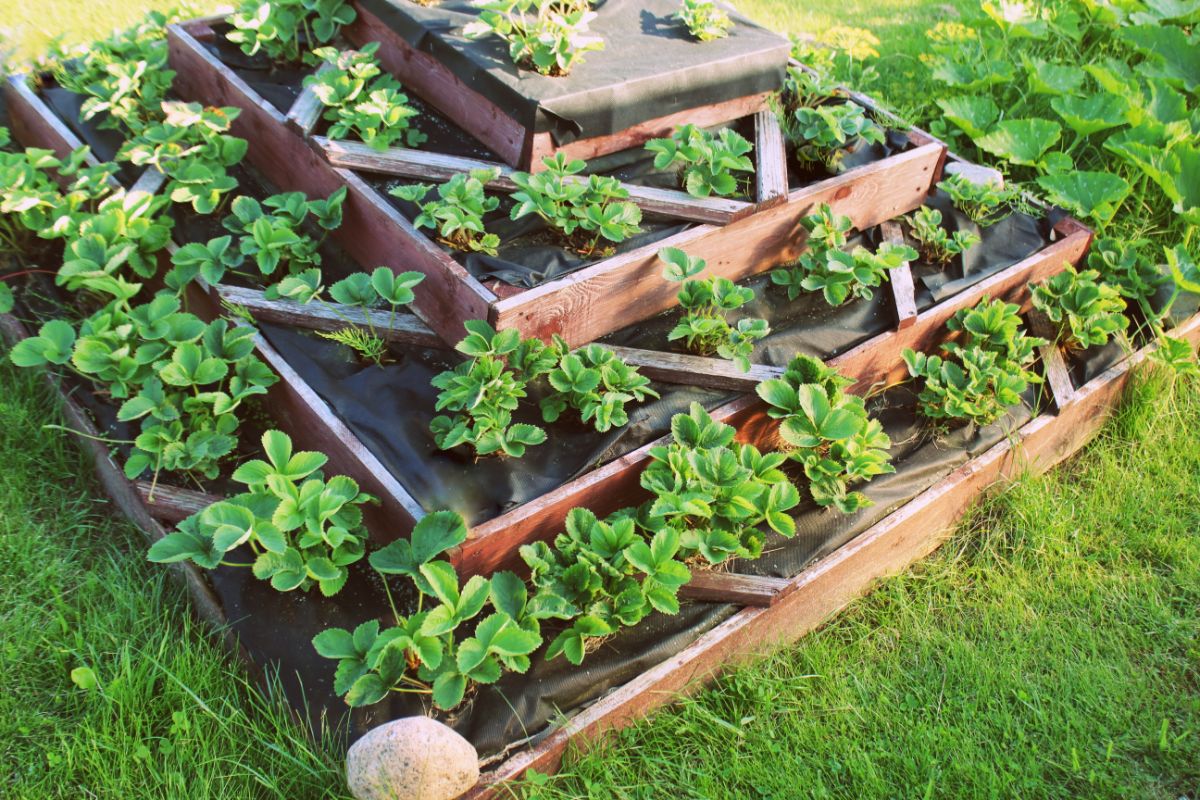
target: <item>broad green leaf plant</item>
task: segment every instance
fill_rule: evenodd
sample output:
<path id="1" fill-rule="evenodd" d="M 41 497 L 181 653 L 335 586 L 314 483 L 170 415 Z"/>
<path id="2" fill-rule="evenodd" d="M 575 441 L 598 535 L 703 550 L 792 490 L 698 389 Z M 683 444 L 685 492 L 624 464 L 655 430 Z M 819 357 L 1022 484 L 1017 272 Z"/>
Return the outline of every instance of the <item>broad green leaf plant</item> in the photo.
<path id="1" fill-rule="evenodd" d="M 715 133 L 687 123 L 675 130 L 669 138 L 651 139 L 644 147 L 655 155 L 654 169 L 668 170 L 678 165 L 681 172 L 681 183 L 690 195 L 697 197 L 746 195 L 749 191 L 748 177 L 740 179 L 735 173 L 753 173 L 755 166 L 749 155 L 754 146 L 744 137 L 731 128 L 724 128 Z"/>

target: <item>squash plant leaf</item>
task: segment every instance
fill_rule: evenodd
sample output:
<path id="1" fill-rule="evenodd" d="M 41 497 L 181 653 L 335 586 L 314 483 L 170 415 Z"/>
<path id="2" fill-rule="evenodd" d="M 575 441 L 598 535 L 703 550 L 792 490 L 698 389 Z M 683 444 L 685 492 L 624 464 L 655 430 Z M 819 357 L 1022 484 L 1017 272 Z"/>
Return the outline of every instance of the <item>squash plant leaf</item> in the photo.
<path id="1" fill-rule="evenodd" d="M 1124 123 L 1128 104 L 1122 96 L 1105 93 L 1099 93 L 1083 97 L 1067 96 L 1054 97 L 1049 104 L 1076 134 L 1083 138 L 1099 132 L 1119 126 Z"/>
<path id="2" fill-rule="evenodd" d="M 1049 148 L 1059 141 L 1061 134 L 1061 127 L 1054 121 L 1038 118 L 1007 120 L 998 123 L 994 130 L 976 140 L 976 144 L 982 149 L 996 156 L 1007 159 L 1016 164 L 1030 166 L 1039 166 Z"/>
<path id="3" fill-rule="evenodd" d="M 1035 57 L 1022 56 L 1022 60 L 1028 74 L 1030 87 L 1034 93 L 1059 96 L 1076 94 L 1082 86 L 1087 76 L 1083 69 L 1077 66 L 1052 63 Z"/>
<path id="4" fill-rule="evenodd" d="M 12 311 L 14 304 L 14 300 L 12 290 L 6 285 L 0 282 L 0 314 L 6 314 Z"/>
<path id="5" fill-rule="evenodd" d="M 942 110 L 947 118 L 973 139 L 977 139 L 985 134 L 998 121 L 1000 112 L 998 107 L 991 97 L 976 95 L 963 95 L 936 100 L 937 104 Z"/>
<path id="6" fill-rule="evenodd" d="M 1131 186 L 1119 176 L 1104 172 L 1076 171 L 1063 174 L 1041 176 L 1036 180 L 1052 202 L 1080 215 L 1094 218 L 1102 224 L 1109 224 L 1121 203 L 1129 194 Z"/>
<path id="7" fill-rule="evenodd" d="M 1178 146 L 1172 150 L 1167 159 L 1167 162 L 1171 183 L 1162 182 L 1162 187 L 1174 204 L 1173 210 L 1182 217 L 1185 222 L 1192 225 L 1200 225 L 1200 147 L 1188 144 Z"/>
<path id="8" fill-rule="evenodd" d="M 1193 91 L 1200 86 L 1200 35 L 1195 34 L 1190 37 L 1180 28 L 1173 26 L 1141 25 L 1120 30 L 1115 36 L 1147 56 L 1147 60 L 1138 66 L 1138 71 L 1147 77 L 1164 79 L 1189 91 Z"/>
<path id="9" fill-rule="evenodd" d="M 1200 0 L 1141 0 L 1145 10 L 1135 11 L 1129 15 L 1129 20 L 1138 25 L 1157 25 L 1164 22 L 1172 22 L 1182 25 L 1194 25 L 1200 22 Z"/>

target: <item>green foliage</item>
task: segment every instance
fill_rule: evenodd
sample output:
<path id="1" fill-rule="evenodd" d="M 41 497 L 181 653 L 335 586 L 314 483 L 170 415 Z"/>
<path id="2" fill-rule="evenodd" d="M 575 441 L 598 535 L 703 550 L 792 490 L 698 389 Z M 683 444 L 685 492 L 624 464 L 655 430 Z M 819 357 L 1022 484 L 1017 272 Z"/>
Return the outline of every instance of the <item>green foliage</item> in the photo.
<path id="1" fill-rule="evenodd" d="M 1038 178 L 1037 183 L 1045 191 L 1048 200 L 1082 217 L 1094 219 L 1103 225 L 1109 224 L 1133 188 L 1122 178 L 1107 172 L 1090 172 L 1077 170 L 1066 174 L 1045 175 Z"/>
<path id="2" fill-rule="evenodd" d="M 1098 272 L 1105 283 L 1117 289 L 1123 297 L 1138 304 L 1146 319 L 1154 321 L 1158 316 L 1150 301 L 1156 294 L 1159 288 L 1170 281 L 1170 276 L 1161 265 L 1141 256 L 1137 249 L 1149 243 L 1144 240 L 1132 242 L 1126 242 L 1110 237 L 1104 237 L 1093 241 L 1088 256 L 1088 267 Z"/>
<path id="3" fill-rule="evenodd" d="M 462 584 L 452 565 L 437 557 L 466 540 L 467 530 L 461 516 L 444 510 L 419 519 L 409 540 L 400 539 L 371 555 L 370 564 L 383 575 L 401 575 L 410 579 L 421 595 L 420 610 L 406 617 L 395 614 L 394 625 L 381 631 L 378 620 L 369 620 L 352 631 L 336 628 L 326 629 L 312 640 L 319 655 L 338 661 L 333 690 L 354 707 L 375 704 L 394 691 L 428 694 L 439 709 L 450 710 L 462 703 L 470 684 L 494 684 L 505 670 L 523 673 L 530 667 L 529 657 L 542 643 L 539 620 L 547 616 L 530 602 L 525 584 L 511 572 L 498 572 L 489 580 L 477 575 Z M 429 610 L 423 610 L 426 599 L 432 601 Z M 489 605 L 493 613 L 483 615 Z"/>
<path id="4" fill-rule="evenodd" d="M 852 223 L 848 217 L 836 215 L 828 204 L 821 204 L 816 213 L 803 218 L 802 223 L 809 232 L 808 247 L 795 266 L 772 271 L 771 277 L 774 284 L 786 287 L 789 299 L 794 299 L 803 291 L 820 291 L 831 306 L 838 306 L 851 297 L 870 299 L 873 295 L 873 289 L 881 285 L 888 272 L 917 258 L 917 250 L 902 244 L 884 241 L 874 252 L 861 245 L 848 252 L 844 250 Z"/>
<path id="5" fill-rule="evenodd" d="M 318 332 L 319 336 L 349 348 L 356 352 L 362 360 L 372 362 L 377 366 L 381 365 L 387 353 L 388 347 L 387 343 L 382 337 L 368 329 L 355 326 L 351 326 L 331 331 Z"/>
<path id="6" fill-rule="evenodd" d="M 962 334 L 962 339 L 943 346 L 945 357 L 917 352 L 907 348 L 902 354 L 911 376 L 922 380 L 922 388 L 918 396 L 919 409 L 926 418 L 933 420 L 964 420 L 981 425 L 991 424 L 1002 417 L 1009 406 L 1016 405 L 1029 384 L 1041 382 L 1041 378 L 1027 368 L 1036 359 L 1036 348 L 1045 344 L 1044 340 L 1026 336 L 1021 327 L 1018 305 L 985 299 L 974 308 L 960 310 L 947 324 L 948 329 Z"/>
<path id="7" fill-rule="evenodd" d="M 840 171 L 842 161 L 849 150 L 861 143 L 881 143 L 885 140 L 884 130 L 868 117 L 863 107 L 847 102 L 799 108 L 782 120 L 785 138 L 792 145 L 796 156 L 801 162 L 818 163 L 835 172 Z"/>
<path id="8" fill-rule="evenodd" d="M 296 274 L 308 267 L 321 266 L 319 248 L 324 238 L 317 240 L 305 230 L 306 224 L 313 223 L 324 235 L 340 226 L 347 190 L 343 186 L 325 199 L 309 200 L 301 191 L 273 195 L 261 201 L 249 196 L 237 196 L 231 205 L 231 213 L 222 221 L 226 230 L 238 237 L 238 248 L 240 255 L 255 265 L 261 275 L 271 277 L 281 268 L 284 273 Z M 181 282 L 186 275 L 179 275 L 176 280 Z"/>
<path id="9" fill-rule="evenodd" d="M 163 101 L 163 121 L 149 124 L 123 144 L 116 159 L 156 169 L 168 177 L 165 193 L 176 203 L 189 203 L 198 214 L 209 214 L 220 208 L 225 195 L 237 187 L 237 181 L 226 170 L 240 162 L 247 152 L 248 144 L 244 139 L 227 135 L 231 125 L 241 111 L 232 107 L 206 109 L 199 104 L 176 101 Z"/>
<path id="10" fill-rule="evenodd" d="M 924 205 L 914 213 L 906 217 L 912 237 L 919 243 L 918 247 L 921 257 L 926 263 L 944 266 L 980 242 L 980 237 L 972 231 L 960 230 L 949 233 L 942 226 L 942 215 L 940 211 Z"/>
<path id="11" fill-rule="evenodd" d="M 362 505 L 373 500 L 348 477 L 335 476 L 326 480 L 319 470 L 328 462 L 324 454 L 307 451 L 294 452 L 290 436 L 273 429 L 262 436 L 262 449 L 268 460 L 250 460 L 233 472 L 233 480 L 246 486 L 248 491 L 210 505 L 178 524 L 177 529 L 152 545 L 147 558 L 160 564 L 189 561 L 207 570 L 230 564 L 226 555 L 245 546 L 254 557 L 251 567 L 256 578 L 269 581 L 277 591 L 307 590 L 316 584 L 324 596 L 333 596 L 344 586 L 348 576 L 347 566 L 363 558 L 367 533 L 362 521 Z"/>
<path id="12" fill-rule="evenodd" d="M 748 155 L 753 148 L 752 144 L 732 128 L 723 128 L 717 134 L 688 123 L 675 130 L 670 138 L 651 139 L 644 147 L 655 155 L 654 168 L 665 171 L 679 164 L 682 170 L 682 183 L 689 194 L 696 197 L 727 196 L 746 193 L 746 188 L 732 172 L 754 172 L 754 162 Z"/>
<path id="13" fill-rule="evenodd" d="M 683 283 L 677 298 L 685 313 L 668 335 L 668 341 L 684 340 L 687 349 L 703 355 L 715 354 L 734 362 L 742 372 L 750 370 L 750 357 L 756 342 L 770 333 L 769 324 L 763 319 L 743 318 L 731 325 L 727 315 L 755 299 L 752 288 L 740 286 L 723 277 L 692 279 L 707 267 L 703 259 L 690 256 L 678 248 L 668 247 L 659 251 L 659 257 L 666 265 L 662 276 L 669 281 Z"/>
<path id="14" fill-rule="evenodd" d="M 601 247 L 601 240 L 619 244 L 639 232 L 642 217 L 640 208 L 628 200 L 629 193 L 616 178 L 595 175 L 581 176 L 587 165 L 583 160 L 568 160 L 562 152 L 542 160 L 546 170 L 535 174 L 516 172 L 510 176 L 519 188 L 512 196 L 516 203 L 510 215 L 514 221 L 533 213 L 554 228 L 564 239 L 568 247 L 585 256 L 610 253 L 612 247 Z"/>
<path id="15" fill-rule="evenodd" d="M 408 97 L 403 93 L 401 84 L 392 76 L 383 71 L 374 55 L 380 45 L 373 41 L 358 51 L 340 51 L 335 47 L 319 48 L 312 54 L 324 61 L 326 68 L 303 79 L 304 86 L 310 88 L 326 108 L 324 118 L 330 122 L 329 137 L 339 139 L 354 136 L 376 150 L 383 151 L 402 139 L 408 147 L 416 147 L 428 138 L 410 123 L 419 113 L 408 104 Z"/>
<path id="16" fill-rule="evenodd" d="M 705 42 L 727 37 L 733 26 L 733 22 L 728 13 L 714 0 L 681 0 L 681 6 L 673 17 L 688 28 L 690 34 L 699 41 Z"/>
<path id="17" fill-rule="evenodd" d="M 862 398 L 844 391 L 851 381 L 812 357 L 800 355 L 793 359 L 782 377 L 764 381 L 755 388 L 758 394 L 770 407 L 767 414 L 780 421 L 780 437 L 790 448 L 790 458 L 803 465 L 813 500 L 822 507 L 833 506 L 846 515 L 873 504 L 862 492 L 848 490 L 849 486 L 895 470 L 889 463 L 888 448 L 892 445 L 880 422 L 869 418 Z"/>
<path id="18" fill-rule="evenodd" d="M 437 198 L 427 199 L 434 186 L 425 184 L 419 184 L 395 187 L 389 193 L 394 196 L 419 205 L 420 212 L 413 222 L 416 227 L 435 229 L 441 241 L 458 250 L 496 255 L 500 241 L 498 235 L 486 232 L 484 216 L 499 207 L 499 198 L 486 195 L 485 185 L 499 176 L 499 168 L 494 168 L 458 174 L 437 187 Z"/>
<path id="19" fill-rule="evenodd" d="M 1125 330 L 1130 320 L 1123 314 L 1126 304 L 1118 289 L 1102 282 L 1100 273 L 1094 270 L 1078 271 L 1068 264 L 1063 271 L 1032 287 L 1032 305 L 1058 326 L 1058 342 L 1071 351 L 1106 344 L 1111 337 Z"/>
<path id="20" fill-rule="evenodd" d="M 175 73 L 169 69 L 165 32 L 168 16 L 158 12 L 150 12 L 143 22 L 83 48 L 68 50 L 56 42 L 43 63 L 59 86 L 87 98 L 80 108 L 80 121 L 96 120 L 98 127 L 136 133 L 159 118 L 162 104 L 169 92 Z"/>
<path id="21" fill-rule="evenodd" d="M 455 347 L 471 359 L 434 377 L 431 384 L 440 390 L 435 411 L 449 410 L 454 416 L 438 415 L 429 425 L 439 449 L 449 449 L 466 444 L 471 445 L 479 457 L 498 453 L 517 458 L 523 456 L 527 447 L 544 443 L 546 432 L 535 425 L 513 422 L 513 413 L 527 394 L 526 385 L 535 378 L 550 371 L 558 360 L 557 351 L 536 339 L 521 340 L 519 332 L 511 329 L 498 332 L 480 319 L 463 323 L 469 334 Z"/>
<path id="22" fill-rule="evenodd" d="M 464 27 L 463 34 L 470 39 L 491 35 L 498 36 L 508 44 L 510 57 L 517 66 L 548 76 L 566 76 L 576 64 L 582 63 L 584 54 L 604 48 L 604 43 L 599 37 L 588 35 L 588 25 L 596 16 L 587 0 L 474 0 L 474 5 L 480 9 L 479 18 Z"/>
<path id="23" fill-rule="evenodd" d="M 622 427 L 629 423 L 626 404 L 660 396 L 650 386 L 650 381 L 608 349 L 595 343 L 568 354 L 560 339 L 556 344 L 561 356 L 559 363 L 546 377 L 555 391 L 541 400 L 540 406 L 545 422 L 555 422 L 568 406 L 578 411 L 583 421 L 591 423 L 598 432 L 604 433 L 615 427 Z"/>
<path id="24" fill-rule="evenodd" d="M 964 213 L 974 222 L 983 227 L 988 227 L 1009 215 L 1015 206 L 1022 203 L 1021 192 L 1012 186 L 1001 186 L 993 182 L 977 183 L 960 173 L 952 175 L 937 184 L 937 188 L 948 195 L 956 208 Z"/>
<path id="25" fill-rule="evenodd" d="M 252 56 L 262 53 L 276 63 L 295 63 L 300 61 L 307 50 L 313 49 L 316 45 L 329 43 L 336 37 L 342 26 L 354 21 L 357 13 L 347 0 L 245 0 L 227 20 L 233 28 L 227 35 L 228 40 L 238 45 L 245 54 Z"/>
<path id="26" fill-rule="evenodd" d="M 1200 377 L 1200 366 L 1197 362 L 1195 350 L 1188 341 L 1163 335 L 1157 341 L 1158 347 L 1151 353 L 1150 358 L 1157 365 L 1167 370 L 1176 378 L 1185 378 L 1193 381 Z"/>
<path id="27" fill-rule="evenodd" d="M 783 536 L 794 536 L 796 524 L 788 512 L 800 502 L 799 492 L 779 468 L 787 458 L 781 453 L 762 453 L 751 445 L 734 442 L 734 427 L 714 421 L 697 402 L 692 404 L 688 414 L 677 414 L 672 421 L 672 443 L 650 448 L 651 461 L 642 473 L 640 485 L 655 496 L 639 510 L 639 522 L 656 535 L 669 530 L 678 537 L 679 557 L 685 560 L 698 556 L 710 564 L 718 564 L 730 558 L 757 558 L 762 551 L 766 527 Z"/>
<path id="28" fill-rule="evenodd" d="M 790 65 L 787 70 L 783 86 L 776 101 L 777 115 L 781 117 L 790 117 L 801 108 L 815 108 L 838 94 L 838 82 L 826 72 L 816 69 Z"/>

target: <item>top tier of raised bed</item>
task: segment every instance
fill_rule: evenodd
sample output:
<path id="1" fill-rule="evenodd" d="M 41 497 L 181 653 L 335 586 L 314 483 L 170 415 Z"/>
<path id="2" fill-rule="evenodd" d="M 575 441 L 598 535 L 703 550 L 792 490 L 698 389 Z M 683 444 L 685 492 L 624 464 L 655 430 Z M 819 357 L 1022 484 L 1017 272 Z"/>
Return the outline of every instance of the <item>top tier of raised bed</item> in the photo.
<path id="1" fill-rule="evenodd" d="M 561 151 L 572 157 L 588 158 L 621 150 L 667 134 L 685 121 L 704 126 L 728 122 L 766 109 L 769 95 L 781 87 L 790 50 L 789 41 L 733 13 L 734 26 L 727 38 L 701 43 L 692 38 L 684 26 L 672 18 L 679 5 L 675 0 L 599 0 L 588 32 L 604 39 L 604 49 L 590 54 L 565 77 L 548 77 L 513 65 L 504 42 L 495 36 L 467 40 L 462 29 L 479 15 L 468 0 L 449 0 L 427 7 L 408 0 L 354 0 L 358 19 L 343 32 L 355 44 L 382 41 L 381 59 L 406 87 L 489 147 L 506 162 L 521 169 L 538 169 L 542 158 Z"/>

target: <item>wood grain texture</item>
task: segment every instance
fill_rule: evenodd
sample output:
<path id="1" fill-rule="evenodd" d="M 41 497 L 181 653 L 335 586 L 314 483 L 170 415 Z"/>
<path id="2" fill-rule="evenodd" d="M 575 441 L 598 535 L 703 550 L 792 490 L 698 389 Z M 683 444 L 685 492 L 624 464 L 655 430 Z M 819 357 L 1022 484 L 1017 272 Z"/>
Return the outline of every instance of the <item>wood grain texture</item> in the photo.
<path id="1" fill-rule="evenodd" d="M 662 351 L 646 350 L 610 345 L 604 345 L 630 364 L 637 366 L 641 373 L 654 380 L 661 380 L 679 384 L 747 392 L 753 392 L 759 382 L 782 375 L 784 369 L 765 365 L 751 365 L 749 372 L 742 372 L 729 360 Z"/>
<path id="2" fill-rule="evenodd" d="M 316 126 L 326 108 L 311 87 L 303 87 L 293 103 L 286 116 L 287 123 L 298 133 L 302 135 L 309 135 Z M 336 70 L 334 66 L 325 61 L 315 73 L 318 77 Z"/>
<path id="3" fill-rule="evenodd" d="M 915 299 L 915 284 L 910 265 L 906 262 L 900 267 L 889 272 L 888 278 L 893 297 L 898 329 L 902 330 L 915 324 L 918 311 Z M 905 238 L 902 226 L 894 219 L 880 224 L 883 240 L 899 245 L 905 245 Z"/>
<path id="4" fill-rule="evenodd" d="M 52 150 L 57 158 L 66 159 L 73 150 L 83 147 L 83 143 L 28 85 L 30 76 L 26 74 L 9 75 L 4 81 L 2 88 L 12 134 L 16 141 L 27 147 L 35 147 Z M 90 166 L 97 166 L 100 162 L 90 151 L 84 162 Z M 108 183 L 112 188 L 121 186 L 114 176 L 109 176 Z M 60 177 L 59 181 L 65 185 L 70 180 Z"/>
<path id="5" fill-rule="evenodd" d="M 511 177 L 514 170 L 506 165 L 473 159 L 406 148 L 394 148 L 378 151 L 360 142 L 313 137 L 312 143 L 324 153 L 331 164 L 340 167 L 422 180 L 444 182 L 459 174 L 475 170 L 500 169 L 498 177 L 486 184 L 489 189 L 511 193 L 519 188 Z M 629 194 L 629 199 L 644 211 L 671 218 L 724 225 L 748 215 L 754 211 L 753 203 L 718 197 L 696 198 L 682 191 L 624 183 L 623 187 Z M 584 183 L 587 177 L 574 177 L 567 180 Z"/>
<path id="6" fill-rule="evenodd" d="M 693 570 L 691 580 L 680 588 L 679 597 L 698 601 L 732 603 L 749 607 L 770 607 L 784 598 L 790 584 L 788 580 L 777 578 L 707 570 Z"/>
<path id="7" fill-rule="evenodd" d="M 761 208 L 785 202 L 788 192 L 787 152 L 784 136 L 777 115 L 771 110 L 756 112 L 755 122 L 756 201 Z"/>
<path id="8" fill-rule="evenodd" d="M 1154 347 L 1143 350 L 1089 382 L 1058 415 L 1041 415 L 1020 429 L 1017 441 L 1006 440 L 963 466 L 847 544 L 789 581 L 791 592 L 771 608 L 746 608 L 677 654 L 650 669 L 577 714 L 532 747 L 516 754 L 483 776 L 477 787 L 463 797 L 479 800 L 507 796 L 502 784 L 518 778 L 530 768 L 549 773 L 557 769 L 568 746 L 576 753 L 657 708 L 701 687 L 728 666 L 756 657 L 801 638 L 875 585 L 879 579 L 901 571 L 939 547 L 952 527 L 986 488 L 999 481 L 1030 472 L 1045 472 L 1084 445 L 1100 429 L 1132 373 Z M 1198 315 L 1173 332 L 1195 345 L 1200 339 L 1200 319 Z"/>
<path id="9" fill-rule="evenodd" d="M 1069 370 L 1067 366 L 1061 349 L 1052 344 L 1039 348 L 1043 364 L 1043 370 L 1046 383 L 1050 389 L 1052 399 L 1056 408 L 1062 409 L 1073 399 L 1075 391 Z"/>
<path id="10" fill-rule="evenodd" d="M 491 323 L 498 328 L 518 328 L 526 335 L 545 337 L 558 333 L 575 347 L 619 328 L 650 317 L 676 305 L 677 286 L 662 279 L 656 251 L 665 246 L 676 246 L 707 260 L 710 272 L 737 281 L 799 257 L 806 235 L 800 220 L 822 203 L 830 204 L 835 213 L 849 216 L 857 229 L 866 229 L 920 206 L 929 190 L 943 147 L 930 143 L 877 163 L 855 169 L 790 194 L 787 203 L 760 211 L 725 227 L 699 226 L 662 241 L 585 268 L 493 304 Z"/>
<path id="11" fill-rule="evenodd" d="M 168 27 L 170 63 L 177 73 L 174 88 L 182 98 L 213 104 L 234 106 L 242 110 L 232 131 L 250 142 L 248 160 L 282 191 L 302 191 L 312 197 L 325 197 L 345 185 L 348 189 L 343 223 L 333 236 L 350 255 L 368 270 L 382 264 L 398 272 L 411 269 L 423 271 L 427 280 L 418 288 L 414 311 L 447 341 L 460 339 L 463 320 L 486 318 L 489 302 L 495 297 L 463 268 L 415 232 L 407 221 L 356 175 L 333 167 L 286 125 L 286 118 L 194 40 L 183 25 Z"/>
<path id="12" fill-rule="evenodd" d="M 220 496 L 170 485 L 156 484 L 150 481 L 140 480 L 134 482 L 135 489 L 148 512 L 157 520 L 171 524 L 175 524 L 199 512 L 208 506 L 225 498 Z"/>

